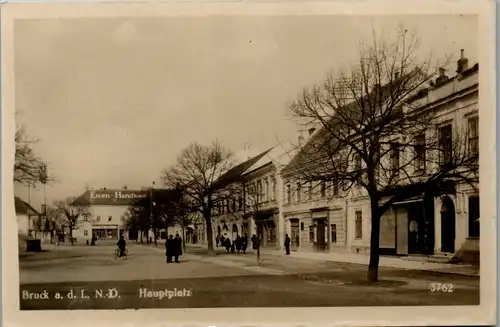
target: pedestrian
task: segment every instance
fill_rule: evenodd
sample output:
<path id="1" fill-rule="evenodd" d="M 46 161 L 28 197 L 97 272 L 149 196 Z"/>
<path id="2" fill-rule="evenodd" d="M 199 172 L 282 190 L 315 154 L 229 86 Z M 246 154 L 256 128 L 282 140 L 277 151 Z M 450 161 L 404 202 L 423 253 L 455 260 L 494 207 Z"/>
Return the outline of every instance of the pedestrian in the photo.
<path id="1" fill-rule="evenodd" d="M 178 235 L 180 234 L 176 234 L 174 241 L 175 246 L 174 244 L 175 251 L 174 255 L 175 259 L 175 263 L 180 263 L 179 258 L 182 254 L 182 238 Z"/>
<path id="2" fill-rule="evenodd" d="M 223 235 L 221 235 L 219 240 L 221 247 L 225 247 L 226 243 L 226 241 Z"/>
<path id="3" fill-rule="evenodd" d="M 258 240 L 256 235 L 254 233 L 251 239 L 252 244 L 252 248 L 253 250 L 257 250 L 258 248 Z"/>
<path id="4" fill-rule="evenodd" d="M 227 252 L 229 253 L 229 252 L 231 248 L 231 240 L 229 238 L 225 238 L 225 247 Z"/>
<path id="5" fill-rule="evenodd" d="M 248 235 L 245 233 L 241 240 L 241 247 L 244 254 L 246 254 L 246 250 L 248 245 Z"/>
<path id="6" fill-rule="evenodd" d="M 166 251 L 167 263 L 172 263 L 172 258 L 174 250 L 174 242 L 173 235 L 169 235 L 169 237 L 166 241 L 165 243 Z"/>
<path id="7" fill-rule="evenodd" d="M 290 246 L 291 240 L 288 234 L 286 234 L 285 238 L 284 247 L 285 245 L 286 255 L 290 255 Z"/>
<path id="8" fill-rule="evenodd" d="M 126 247 L 126 243 L 124 238 L 122 235 L 117 243 L 117 245 L 120 251 L 119 252 L 119 256 L 120 258 L 124 256 L 125 251 Z"/>
<path id="9" fill-rule="evenodd" d="M 235 242 L 236 244 L 236 250 L 238 254 L 240 253 L 241 249 L 241 244 L 242 246 L 241 242 L 242 240 L 239 235 L 236 238 Z"/>
<path id="10" fill-rule="evenodd" d="M 216 239 L 216 247 L 218 247 L 220 239 L 219 235 L 217 235 L 215 241 Z"/>

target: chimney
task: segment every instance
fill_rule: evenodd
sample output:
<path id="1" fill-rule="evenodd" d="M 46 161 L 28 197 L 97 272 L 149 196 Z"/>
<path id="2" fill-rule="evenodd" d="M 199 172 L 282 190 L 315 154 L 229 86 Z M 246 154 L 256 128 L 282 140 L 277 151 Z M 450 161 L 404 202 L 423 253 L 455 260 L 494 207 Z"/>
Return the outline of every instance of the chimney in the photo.
<path id="1" fill-rule="evenodd" d="M 314 128 L 311 128 L 308 130 L 309 134 L 310 137 L 315 131 L 317 129 L 313 127 Z"/>
<path id="2" fill-rule="evenodd" d="M 450 78 L 446 75 L 445 71 L 446 72 L 444 68 L 439 68 L 439 76 L 436 80 L 436 83 L 437 85 L 447 81 Z"/>
<path id="3" fill-rule="evenodd" d="M 457 62 L 457 68 L 456 72 L 459 74 L 460 74 L 466 70 L 468 69 L 468 60 L 464 55 L 464 49 L 461 49 L 461 57 Z"/>

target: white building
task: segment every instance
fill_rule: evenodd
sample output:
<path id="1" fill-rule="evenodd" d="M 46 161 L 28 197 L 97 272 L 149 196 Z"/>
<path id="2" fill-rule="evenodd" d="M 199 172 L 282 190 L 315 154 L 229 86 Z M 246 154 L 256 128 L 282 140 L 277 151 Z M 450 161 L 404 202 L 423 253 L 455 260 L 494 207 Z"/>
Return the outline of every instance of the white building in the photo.
<path id="1" fill-rule="evenodd" d="M 396 203 L 385 213 L 381 220 L 380 233 L 380 243 L 381 253 L 402 255 L 421 254 L 428 254 L 452 256 L 461 252 L 474 253 L 478 259 L 479 240 L 479 194 L 469 184 L 458 182 L 451 185 L 452 189 L 442 193 L 438 192 L 429 196 L 419 196 Z M 283 192 L 284 201 L 283 212 L 286 227 L 292 238 L 292 249 L 303 251 L 327 251 L 334 250 L 361 253 L 369 252 L 371 231 L 370 202 L 366 194 L 355 187 L 347 194 L 339 194 L 339 190 L 332 184 L 322 183 L 316 184 L 300 182 L 301 176 L 294 176 L 294 169 L 284 169 L 283 174 L 284 185 Z M 457 134 L 467 138 L 467 149 L 479 152 L 479 142 L 478 117 L 479 113 L 478 90 L 478 65 L 469 68 L 467 61 L 463 56 L 459 61 L 456 75 L 449 79 L 442 70 L 435 84 L 413 100 L 413 107 L 417 107 L 421 110 L 432 110 L 436 113 L 435 120 L 436 131 L 428 131 L 438 136 L 440 145 L 451 147 L 452 135 Z M 310 138 L 320 137 L 317 132 Z"/>

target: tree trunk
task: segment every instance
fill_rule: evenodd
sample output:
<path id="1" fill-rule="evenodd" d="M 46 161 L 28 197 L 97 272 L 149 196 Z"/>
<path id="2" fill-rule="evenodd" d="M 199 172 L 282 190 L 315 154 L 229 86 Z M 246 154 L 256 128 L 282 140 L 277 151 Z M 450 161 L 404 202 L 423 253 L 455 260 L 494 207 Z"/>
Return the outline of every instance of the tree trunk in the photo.
<path id="1" fill-rule="evenodd" d="M 70 239 L 71 245 L 74 245 L 73 234 L 73 226 L 70 226 L 69 231 L 70 235 Z"/>
<path id="2" fill-rule="evenodd" d="M 370 248 L 370 258 L 368 270 L 368 274 L 367 278 L 369 282 L 377 282 L 378 280 L 379 251 L 380 227 L 380 218 L 379 202 L 378 197 L 370 196 L 371 214 L 371 225 Z"/>
<path id="3" fill-rule="evenodd" d="M 214 249 L 213 242 L 213 234 L 211 220 L 211 214 L 205 210 L 203 214 L 205 219 L 206 225 L 207 236 L 208 252 L 209 255 L 215 255 L 216 253 Z"/>

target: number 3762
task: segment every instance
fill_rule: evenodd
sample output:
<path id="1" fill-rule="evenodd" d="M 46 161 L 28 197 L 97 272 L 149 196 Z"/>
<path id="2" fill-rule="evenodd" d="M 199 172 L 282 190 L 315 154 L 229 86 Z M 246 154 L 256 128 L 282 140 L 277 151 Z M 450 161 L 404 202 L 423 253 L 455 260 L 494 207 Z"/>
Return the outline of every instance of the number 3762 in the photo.
<path id="1" fill-rule="evenodd" d="M 432 283 L 430 286 L 430 292 L 448 292 L 450 293 L 454 291 L 454 287 L 453 284 L 436 283 Z"/>

